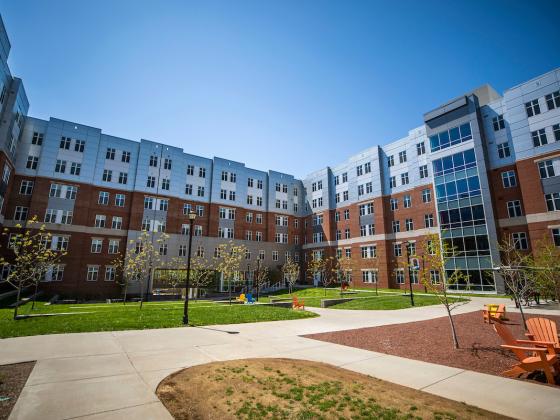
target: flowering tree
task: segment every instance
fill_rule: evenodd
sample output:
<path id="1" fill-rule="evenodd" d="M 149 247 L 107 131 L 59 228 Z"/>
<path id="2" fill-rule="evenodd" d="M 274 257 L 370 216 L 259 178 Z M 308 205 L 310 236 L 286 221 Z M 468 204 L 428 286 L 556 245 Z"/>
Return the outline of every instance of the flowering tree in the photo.
<path id="1" fill-rule="evenodd" d="M 169 236 L 165 234 L 159 235 L 154 244 L 152 240 L 152 235 L 147 231 L 143 231 L 136 240 L 129 240 L 130 246 L 125 256 L 119 260 L 115 261 L 115 265 L 122 274 L 120 282 L 124 289 L 124 296 L 123 303 L 126 302 L 126 298 L 128 289 L 131 284 L 137 284 L 140 289 L 140 308 L 142 310 L 145 293 L 145 286 L 152 276 L 153 270 L 161 265 L 161 257 L 159 247 L 165 244 Z"/>
<path id="2" fill-rule="evenodd" d="M 534 247 L 534 254 L 533 258 L 527 258 L 526 262 L 530 269 L 531 275 L 534 281 L 536 290 L 547 298 L 555 298 L 557 302 L 560 302 L 560 249 L 548 239 L 545 239 L 536 243 Z"/>
<path id="3" fill-rule="evenodd" d="M 345 284 L 349 286 L 351 280 L 351 276 L 353 265 L 352 259 L 345 255 L 335 256 L 337 257 L 332 257 L 328 263 L 330 267 L 329 267 L 332 274 L 338 283 L 340 283 L 340 293 L 342 298 Z"/>
<path id="4" fill-rule="evenodd" d="M 319 275 L 320 281 L 324 289 L 325 297 L 327 292 L 327 288 L 336 278 L 336 272 L 333 268 L 333 257 L 324 257 L 322 253 L 313 253 L 312 259 L 308 262 L 307 269 L 308 274 L 310 275 L 312 279 Z"/>
<path id="5" fill-rule="evenodd" d="M 454 348 L 457 349 L 459 345 L 452 312 L 455 308 L 468 302 L 467 301 L 455 299 L 449 296 L 448 288 L 453 285 L 464 283 L 468 286 L 469 276 L 459 269 L 451 270 L 445 270 L 450 259 L 458 253 L 447 241 L 440 242 L 440 237 L 436 234 L 432 234 L 427 236 L 426 240 L 422 243 L 422 252 L 427 267 L 433 271 L 434 275 L 428 270 L 422 270 L 421 280 L 427 291 L 435 296 L 445 308 L 450 324 Z M 435 277 L 436 273 L 438 277 Z"/>
<path id="6" fill-rule="evenodd" d="M 261 266 L 259 259 L 257 265 L 257 269 L 254 273 L 253 279 L 253 283 L 256 288 L 256 299 L 258 302 L 261 288 L 269 279 L 270 274 L 269 267 L 265 266 Z"/>
<path id="7" fill-rule="evenodd" d="M 21 297 L 21 293 L 24 288 L 31 286 L 35 286 L 34 300 L 37 293 L 39 283 L 44 277 L 47 272 L 55 266 L 66 253 L 65 251 L 59 251 L 51 249 L 51 234 L 45 231 L 45 225 L 39 223 L 37 217 L 35 216 L 28 221 L 25 228 L 21 225 L 16 225 L 17 233 L 10 234 L 7 228 L 3 230 L 3 236 L 9 235 L 9 243 L 8 247 L 11 253 L 6 261 L 3 257 L 0 261 L 1 266 L 10 266 L 9 274 L 5 280 L 17 289 L 17 302 L 19 302 Z M 14 319 L 18 319 L 18 305 L 16 304 L 14 311 Z"/>
<path id="8" fill-rule="evenodd" d="M 283 276 L 288 285 L 290 295 L 291 294 L 293 287 L 299 278 L 300 272 L 300 268 L 299 264 L 294 261 L 291 257 L 288 257 L 282 267 Z"/>
<path id="9" fill-rule="evenodd" d="M 214 258 L 216 263 L 216 270 L 222 273 L 223 279 L 228 281 L 229 300 L 231 305 L 232 295 L 232 291 L 231 284 L 239 280 L 239 275 L 241 263 L 246 253 L 246 247 L 243 245 L 235 245 L 232 241 L 220 244 L 217 248 L 216 254 Z"/>

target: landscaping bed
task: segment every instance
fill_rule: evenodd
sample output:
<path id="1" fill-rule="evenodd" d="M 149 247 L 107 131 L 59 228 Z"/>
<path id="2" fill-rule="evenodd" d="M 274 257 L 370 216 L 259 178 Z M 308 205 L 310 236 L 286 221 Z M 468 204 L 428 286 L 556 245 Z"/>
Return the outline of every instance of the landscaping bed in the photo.
<path id="1" fill-rule="evenodd" d="M 36 362 L 24 362 L 26 363 L 21 363 L 6 365 L 0 365 L 0 420 L 4 420 L 8 418 Z"/>
<path id="2" fill-rule="evenodd" d="M 287 419 L 422 419 L 426 418 L 443 419 L 499 419 L 505 417 L 471 406 L 322 363 L 289 359 L 246 359 L 211 363 L 185 369 L 169 376 L 159 384 L 156 393 L 175 419 L 227 419 L 231 418 L 252 419 L 266 418 Z"/>
<path id="3" fill-rule="evenodd" d="M 409 323 L 316 334 L 305 336 L 313 339 L 335 343 L 412 359 L 500 376 L 502 372 L 508 369 L 516 363 L 517 359 L 511 351 L 499 348 L 503 343 L 491 325 L 483 323 L 481 311 L 454 316 L 460 349 L 453 349 L 449 319 L 445 317 Z M 516 313 L 508 313 L 508 324 L 516 338 L 525 339 L 520 315 Z M 560 326 L 560 316 L 540 315 L 526 315 L 527 318 L 538 317 L 546 317 L 552 319 Z M 543 375 L 536 375 L 530 378 L 545 382 Z"/>

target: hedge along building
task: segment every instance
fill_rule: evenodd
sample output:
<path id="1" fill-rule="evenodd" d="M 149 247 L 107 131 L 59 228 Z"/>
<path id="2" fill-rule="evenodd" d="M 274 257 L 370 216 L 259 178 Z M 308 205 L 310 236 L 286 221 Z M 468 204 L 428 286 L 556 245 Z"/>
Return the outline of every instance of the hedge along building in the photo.
<path id="1" fill-rule="evenodd" d="M 554 70 L 506 91 L 502 97 L 487 85 L 463 95 L 424 115 L 424 125 L 409 131 L 406 137 L 383 146 L 374 146 L 337 165 L 321 169 L 300 180 L 288 174 L 247 168 L 244 164 L 221 158 L 210 159 L 187 154 L 183 149 L 148 140 L 133 141 L 108 135 L 97 128 L 53 118 L 46 121 L 26 116 L 28 105 L 21 80 L 11 76 L 7 64 L 9 43 L 3 24 L 0 31 L 2 71 L 0 168 L 3 174 L 0 192 L 2 224 L 9 229 L 37 214 L 54 236 L 50 246 L 68 253 L 44 278 L 43 288 L 66 295 L 113 296 L 121 294 L 113 264 L 115 257 L 133 246 L 144 229 L 155 242 L 165 232 L 169 237 L 161 250 L 164 268 L 172 258 L 186 256 L 189 230 L 188 211 L 196 211 L 192 253 L 210 259 L 219 244 L 228 241 L 245 245 L 248 251 L 240 267 L 250 277 L 258 259 L 276 273 L 289 255 L 302 264 L 302 281 L 318 281 L 304 275 L 308 260 L 318 255 L 345 255 L 352 259 L 351 279 L 356 286 L 404 287 L 410 281 L 419 289 L 417 274 L 404 269 L 406 255 L 421 254 L 421 242 L 435 232 L 453 243 L 460 252 L 447 267 L 468 270 L 472 290 L 487 292 L 503 291 L 503 283 L 488 270 L 499 263 L 498 240 L 510 235 L 521 249 L 531 250 L 531 245 L 545 236 L 560 244 L 560 186 L 556 180 L 560 170 L 558 154 L 560 135 L 560 69 Z M 8 253 L 8 238 L 4 238 L 1 252 Z M 429 273 L 435 281 L 442 275 L 434 270 Z M 1 273 L 5 278 L 9 266 Z"/>

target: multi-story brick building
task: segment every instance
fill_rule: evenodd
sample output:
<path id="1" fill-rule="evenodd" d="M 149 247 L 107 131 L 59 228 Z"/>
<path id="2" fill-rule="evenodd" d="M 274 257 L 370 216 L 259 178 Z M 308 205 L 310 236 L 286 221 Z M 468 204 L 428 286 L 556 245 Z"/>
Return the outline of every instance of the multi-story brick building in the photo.
<path id="1" fill-rule="evenodd" d="M 497 241 L 510 235 L 521 249 L 530 250 L 535 241 L 548 236 L 560 247 L 560 102 L 560 68 L 505 91 L 502 97 L 487 84 L 424 114 L 424 125 L 409 131 L 406 137 L 383 146 L 374 146 L 337 165 L 321 169 L 300 180 L 288 174 L 246 168 L 244 164 L 220 158 L 209 159 L 187 154 L 182 149 L 143 139 L 139 142 L 104 134 L 100 129 L 53 118 L 47 121 L 27 116 L 28 104 L 21 80 L 10 75 L 7 62 L 10 46 L 3 24 L 0 30 L 1 87 L 0 160 L 2 179 L 0 190 L 0 220 L 9 230 L 36 214 L 53 234 L 52 247 L 69 252 L 46 276 L 44 288 L 68 295 L 107 296 L 120 294 L 112 264 L 116 254 L 128 251 L 143 230 L 151 231 L 155 241 L 164 231 L 169 235 L 162 260 L 187 255 L 189 210 L 197 212 L 194 230 L 193 253 L 211 256 L 219 243 L 231 240 L 248 248 L 242 269 L 251 273 L 257 260 L 277 271 L 289 255 L 302 264 L 302 282 L 306 263 L 314 254 L 345 255 L 352 259 L 352 283 L 361 286 L 403 287 L 410 282 L 419 287 L 417 273 L 403 270 L 406 255 L 422 254 L 419 244 L 430 234 L 439 234 L 460 252 L 448 265 L 468 271 L 472 289 L 487 292 L 503 291 L 503 284 L 490 270 L 500 263 Z M 8 237 L 2 243 L 2 252 L 8 252 Z M 432 270 L 430 274 L 436 281 L 442 274 Z"/>

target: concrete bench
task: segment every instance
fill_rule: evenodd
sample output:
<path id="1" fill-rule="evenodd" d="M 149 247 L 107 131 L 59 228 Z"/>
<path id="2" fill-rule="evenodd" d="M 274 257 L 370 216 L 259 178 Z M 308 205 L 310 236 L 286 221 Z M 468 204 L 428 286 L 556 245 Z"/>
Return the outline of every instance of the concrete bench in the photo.
<path id="1" fill-rule="evenodd" d="M 332 299 L 322 299 L 321 302 L 321 308 L 326 308 L 337 304 L 346 302 L 354 300 L 356 298 L 334 298 Z"/>

